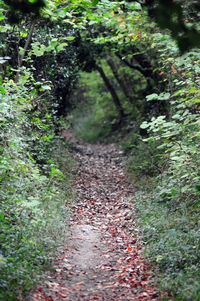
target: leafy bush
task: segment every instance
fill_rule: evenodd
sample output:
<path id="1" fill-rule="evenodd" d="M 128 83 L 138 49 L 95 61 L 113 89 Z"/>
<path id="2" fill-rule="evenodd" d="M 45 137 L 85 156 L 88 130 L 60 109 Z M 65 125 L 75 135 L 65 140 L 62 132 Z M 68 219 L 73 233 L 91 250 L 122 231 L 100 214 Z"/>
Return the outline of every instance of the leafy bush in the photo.
<path id="1" fill-rule="evenodd" d="M 174 200 L 182 202 L 184 200 L 194 202 L 194 206 L 200 204 L 197 196 L 199 195 L 200 188 L 199 184 L 200 180 L 199 168 L 200 160 L 200 150 L 199 145 L 200 125 L 199 114 L 195 113 L 196 99 L 187 97 L 187 100 L 183 99 L 173 101 L 174 109 L 170 122 L 166 120 L 165 116 L 160 116 L 157 118 L 152 118 L 150 123 L 145 122 L 141 125 L 143 129 L 147 127 L 152 134 L 149 138 L 145 139 L 151 143 L 156 141 L 159 142 L 158 150 L 160 150 L 161 156 L 167 163 L 168 168 L 158 177 L 159 181 L 159 187 L 156 189 L 161 192 L 162 191 L 161 187 L 164 187 L 165 193 L 162 195 L 169 197 Z M 175 95 L 180 94 L 176 92 Z"/>
<path id="2" fill-rule="evenodd" d="M 68 203 L 72 197 L 70 173 L 64 166 L 61 172 L 62 165 L 66 163 L 68 168 L 72 166 L 72 160 L 63 142 L 60 138 L 55 136 L 52 124 L 53 120 L 50 116 L 47 106 L 44 105 L 45 100 L 40 97 L 34 87 L 30 88 L 21 78 L 18 83 L 14 83 L 12 80 L 2 83 L 0 90 L 0 106 L 1 110 L 0 121 L 1 130 L 3 134 L 0 141 L 0 181 L 1 193 L 0 216 L 1 225 L 0 232 L 0 284 L 0 300 L 18 300 L 23 293 L 32 286 L 44 269 L 44 267 L 51 259 L 55 253 L 58 246 L 63 240 L 66 226 L 64 220 L 69 217 Z M 58 163 L 56 147 L 62 150 L 63 160 Z M 41 103 L 41 110 L 37 110 L 37 116 L 35 112 L 35 99 Z M 40 164 L 36 161 L 43 162 L 42 169 Z"/>

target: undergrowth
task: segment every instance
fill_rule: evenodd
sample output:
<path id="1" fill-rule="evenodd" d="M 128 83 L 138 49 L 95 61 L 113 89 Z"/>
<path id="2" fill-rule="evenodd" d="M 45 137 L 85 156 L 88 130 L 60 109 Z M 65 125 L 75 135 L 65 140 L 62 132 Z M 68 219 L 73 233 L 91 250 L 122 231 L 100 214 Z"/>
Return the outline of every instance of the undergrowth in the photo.
<path id="1" fill-rule="evenodd" d="M 199 194 L 195 179 L 198 175 L 198 164 L 194 156 L 196 167 L 192 164 L 190 165 L 191 169 L 186 166 L 188 174 L 186 178 L 181 176 L 177 178 L 177 174 L 184 172 L 185 169 L 175 165 L 174 167 L 167 161 L 155 157 L 153 162 L 150 157 L 153 150 L 149 151 L 150 145 L 145 148 L 146 142 L 139 142 L 134 151 L 130 151 L 127 160 L 127 164 L 130 178 L 137 190 L 135 203 L 144 250 L 145 257 L 155 268 L 155 278 L 161 291 L 166 292 L 169 296 L 166 300 L 196 301 L 200 300 L 200 226 L 199 217 L 200 209 Z M 177 172 L 175 167 L 180 168 Z M 160 172 L 157 171 L 159 166 Z M 194 179 L 192 182 L 191 175 Z M 188 185 L 192 186 L 188 189 Z M 197 189 L 195 193 L 195 186 Z"/>
<path id="2" fill-rule="evenodd" d="M 129 172 L 139 176 L 141 175 L 154 176 L 159 173 L 162 168 L 163 164 L 163 161 L 161 160 L 159 152 L 157 148 L 158 144 L 157 142 L 153 142 L 145 143 L 140 135 L 136 133 L 130 133 L 123 138 L 120 143 L 120 147 L 127 157 L 127 168 Z"/>
<path id="3" fill-rule="evenodd" d="M 0 210 L 0 300 L 5 301 L 23 300 L 24 295 L 37 281 L 43 277 L 45 269 L 55 255 L 58 247 L 64 240 L 66 228 L 65 220 L 69 217 L 69 204 L 73 198 L 71 169 L 73 171 L 73 161 L 64 140 L 56 134 L 53 125 L 53 117 L 49 112 L 45 99 L 40 99 L 35 89 L 31 90 L 22 82 L 16 83 L 9 81 L 1 85 L 1 103 L 0 127 L 3 134 L 0 141 L 0 193 L 1 197 Z M 34 100 L 37 96 L 41 103 L 40 110 L 34 111 Z"/>
<path id="4" fill-rule="evenodd" d="M 197 66 L 199 59 L 198 52 L 194 50 L 173 60 L 174 66 L 179 72 L 184 72 L 184 81 L 177 81 L 177 73 L 173 73 L 171 80 L 171 88 L 159 94 L 155 93 L 146 96 L 147 101 L 160 100 L 166 99 L 171 104 L 167 115 L 152 116 L 151 120 L 144 121 L 140 126 L 146 133 L 145 138 L 134 134 L 123 141 L 122 147 L 127 153 L 128 168 L 136 183 L 138 190 L 136 197 L 136 207 L 138 211 L 140 228 L 146 256 L 156 268 L 156 278 L 161 290 L 168 292 L 169 300 L 194 301 L 200 301 L 200 224 L 199 220 L 200 206 L 200 151 L 199 144 L 200 130 L 199 107 L 200 98 L 199 87 L 199 70 Z"/>
<path id="5" fill-rule="evenodd" d="M 78 109 L 74 113 L 73 129 L 75 134 L 78 139 L 82 139 L 87 142 L 91 143 L 95 143 L 99 141 L 101 141 L 107 137 L 108 137 L 111 132 L 112 128 L 112 126 L 108 120 L 108 116 L 103 116 L 105 115 L 104 110 L 99 110 L 98 106 L 93 108 L 89 106 L 88 107 L 84 109 L 84 113 L 82 110 Z"/>
<path id="6" fill-rule="evenodd" d="M 185 204 L 181 203 L 176 207 L 168 202 L 160 203 L 159 198 L 158 201 L 149 186 L 149 192 L 138 192 L 136 199 L 136 209 L 138 210 L 139 222 L 141 228 L 142 238 L 144 242 L 145 254 L 147 258 L 152 263 L 157 266 L 156 273 L 156 279 L 159 286 L 162 291 L 169 292 L 169 300 L 196 301 L 200 300 L 200 253 L 199 247 L 200 243 L 199 222 L 199 210 L 194 211 Z"/>
<path id="7" fill-rule="evenodd" d="M 185 139 L 180 138 L 179 142 L 170 147 L 172 152 L 176 146 L 176 162 L 173 156 L 166 155 L 161 152 L 158 143 L 157 150 L 151 150 L 152 140 L 148 141 L 140 142 L 134 147 L 134 151 L 131 150 L 127 159 L 127 164 L 130 175 L 130 177 L 137 189 L 135 208 L 138 214 L 141 237 L 144 244 L 144 250 L 147 260 L 156 267 L 156 279 L 161 291 L 168 292 L 169 298 L 166 300 L 196 301 L 200 300 L 200 228 L 199 215 L 200 211 L 199 190 L 198 182 L 199 178 L 199 160 L 196 155 L 200 151 L 194 148 L 194 143 L 190 143 L 186 148 Z M 152 152 L 159 155 L 153 157 L 153 162 L 151 159 Z M 189 155 L 192 148 L 194 155 Z M 196 136 L 194 131 L 195 127 L 193 125 L 194 138 Z M 186 161 L 182 160 L 185 155 Z"/>

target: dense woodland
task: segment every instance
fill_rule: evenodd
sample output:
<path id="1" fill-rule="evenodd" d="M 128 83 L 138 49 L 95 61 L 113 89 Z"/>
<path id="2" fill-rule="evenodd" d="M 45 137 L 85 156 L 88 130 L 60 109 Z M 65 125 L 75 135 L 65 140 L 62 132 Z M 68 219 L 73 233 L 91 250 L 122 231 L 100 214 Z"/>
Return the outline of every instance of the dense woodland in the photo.
<path id="1" fill-rule="evenodd" d="M 156 1 L 110 1 L 106 0 L 82 1 L 77 0 L 15 1 L 0 1 L 0 130 L 0 191 L 1 197 L 0 210 L 0 300 L 23 300 L 24 294 L 42 278 L 44 271 L 49 265 L 64 237 L 66 229 L 64 221 L 69 217 L 70 204 L 74 199 L 73 178 L 76 171 L 76 164 L 71 154 L 72 145 L 61 136 L 64 129 L 73 129 L 76 137 L 90 143 L 114 141 L 126 154 L 129 179 L 137 188 L 136 199 L 137 214 L 146 257 L 155 267 L 157 284 L 161 290 L 168 291 L 172 300 L 200 300 L 200 241 L 199 222 L 200 200 L 200 72 L 200 3 L 194 0 Z"/>

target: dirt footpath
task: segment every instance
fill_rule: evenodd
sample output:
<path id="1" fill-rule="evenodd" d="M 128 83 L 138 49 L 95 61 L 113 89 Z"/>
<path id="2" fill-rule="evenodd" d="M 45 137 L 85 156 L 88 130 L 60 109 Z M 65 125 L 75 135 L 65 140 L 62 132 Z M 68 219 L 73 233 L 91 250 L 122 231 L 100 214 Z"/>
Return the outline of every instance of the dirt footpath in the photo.
<path id="1" fill-rule="evenodd" d="M 88 145 L 84 143 L 76 146 L 76 157 L 79 163 L 79 169 L 76 178 L 77 200 L 73 205 L 71 209 L 70 231 L 61 256 L 55 260 L 56 273 L 51 273 L 42 288 L 38 288 L 29 301 L 54 301 L 59 300 L 80 301 L 97 300 L 114 301 L 127 300 L 137 301 L 141 300 L 145 301 L 161 300 L 155 287 L 153 286 L 151 276 L 151 268 L 144 262 L 140 246 L 138 229 L 134 214 L 134 192 L 126 180 L 123 156 L 121 152 L 115 149 L 115 145 Z"/>

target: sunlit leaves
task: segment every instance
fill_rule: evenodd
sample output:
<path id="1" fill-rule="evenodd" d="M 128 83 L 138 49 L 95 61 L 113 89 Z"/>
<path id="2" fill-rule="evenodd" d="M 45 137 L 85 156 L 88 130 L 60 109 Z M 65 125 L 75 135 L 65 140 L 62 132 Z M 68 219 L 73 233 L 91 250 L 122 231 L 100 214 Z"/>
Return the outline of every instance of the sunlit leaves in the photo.
<path id="1" fill-rule="evenodd" d="M 31 45 L 32 49 L 32 53 L 36 56 L 39 56 L 37 57 L 44 55 L 44 54 L 49 52 L 54 51 L 56 50 L 57 52 L 62 51 L 64 50 L 67 45 L 68 47 L 68 43 L 64 41 L 72 41 L 76 38 L 72 36 L 66 36 L 68 37 L 60 38 L 61 39 L 54 38 L 49 41 L 47 46 L 38 42 L 33 42 Z M 29 55 L 31 55 L 31 52 L 29 52 Z"/>
<path id="2" fill-rule="evenodd" d="M 171 95 L 169 94 L 171 93 L 166 92 L 168 93 L 162 92 L 164 93 L 157 94 L 155 93 L 147 95 L 146 98 L 147 101 L 156 100 L 169 100 Z"/>
<path id="3" fill-rule="evenodd" d="M 141 4 L 138 2 L 133 1 L 132 3 L 131 1 L 129 8 L 133 10 L 141 10 L 142 8 Z"/>

